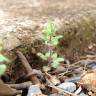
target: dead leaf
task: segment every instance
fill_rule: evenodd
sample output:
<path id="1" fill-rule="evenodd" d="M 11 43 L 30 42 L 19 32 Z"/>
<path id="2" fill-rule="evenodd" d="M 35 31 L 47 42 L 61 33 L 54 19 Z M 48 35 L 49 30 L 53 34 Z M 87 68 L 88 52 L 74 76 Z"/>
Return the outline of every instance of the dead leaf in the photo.
<path id="1" fill-rule="evenodd" d="M 60 80 L 54 75 L 50 75 L 52 74 L 45 73 L 45 74 L 48 79 L 52 84 L 56 85 L 60 83 Z"/>
<path id="2" fill-rule="evenodd" d="M 18 91 L 9 87 L 8 85 L 4 84 L 2 80 L 0 78 L 0 96 L 12 96 L 17 94 L 21 92 L 19 91 Z"/>
<path id="3" fill-rule="evenodd" d="M 93 90 L 91 91 L 96 92 L 96 72 L 89 72 L 91 73 L 87 73 L 81 78 L 80 82 L 82 86 L 88 90 Z"/>

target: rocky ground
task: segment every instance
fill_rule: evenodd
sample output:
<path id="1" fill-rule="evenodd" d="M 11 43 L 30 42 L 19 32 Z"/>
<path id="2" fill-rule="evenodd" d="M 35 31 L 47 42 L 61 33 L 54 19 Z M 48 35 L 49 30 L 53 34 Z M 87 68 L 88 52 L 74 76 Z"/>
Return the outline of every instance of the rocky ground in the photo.
<path id="1" fill-rule="evenodd" d="M 49 20 L 49 19 L 53 19 L 61 29 L 58 31 L 65 31 L 66 28 L 65 28 L 64 24 L 66 24 L 70 25 L 67 29 L 66 31 L 70 30 L 70 26 L 72 27 L 71 30 L 74 26 L 78 33 L 79 28 L 77 28 L 79 24 L 81 26 L 83 25 L 79 22 L 82 22 L 82 17 L 85 21 L 83 22 L 88 23 L 90 23 L 90 21 L 94 22 L 96 11 L 96 0 L 92 1 L 92 2 L 89 0 L 58 0 L 37 0 L 22 0 L 24 1 L 16 0 L 17 1 L 9 0 L 0 0 L 0 35 L 2 38 L 7 38 L 7 41 L 4 39 L 2 39 L 6 41 L 4 41 L 5 46 L 8 50 L 12 49 L 17 46 L 23 41 L 28 43 L 33 42 L 33 40 L 36 38 L 34 37 L 39 38 L 43 27 Z M 13 41 L 13 37 L 16 44 L 14 44 L 11 42 Z M 9 34 L 10 32 L 12 37 L 9 36 Z M 25 39 L 26 38 L 29 40 L 25 41 Z M 92 25 L 93 28 L 96 25 Z M 9 41 L 10 42 L 13 44 L 10 45 Z M 88 25 L 87 23 L 85 27 Z M 10 39 L 10 40 L 8 39 L 9 37 Z M 84 28 L 81 30 L 82 31 Z M 92 21 L 91 19 L 92 17 Z M 86 31 L 85 29 L 84 31 Z M 94 28 L 93 29 L 94 31 Z M 18 39 L 20 40 L 17 40 Z M 7 43 L 7 46 L 6 44 Z"/>
<path id="2" fill-rule="evenodd" d="M 94 94 L 96 91 L 94 91 L 96 87 L 96 75 L 95 77 L 96 72 L 92 71 L 95 67 L 96 70 L 96 0 L 44 0 L 0 0 L 0 38 L 2 39 L 4 47 L 11 55 L 10 51 L 14 49 L 19 46 L 20 49 L 24 54 L 28 60 L 29 64 L 34 64 L 30 66 L 33 68 L 36 68 L 38 69 L 37 66 L 41 64 L 40 60 L 42 59 L 38 58 L 37 58 L 36 54 L 38 51 L 41 52 L 45 50 L 40 41 L 39 43 L 39 40 L 41 40 L 42 32 L 49 20 L 51 20 L 56 23 L 58 30 L 58 34 L 62 34 L 63 38 L 60 42 L 59 46 L 57 48 L 57 52 L 62 56 L 72 64 L 72 66 L 66 65 L 63 66 L 63 70 L 64 76 L 63 78 L 60 79 L 60 74 L 55 73 L 57 74 L 54 76 L 59 76 L 59 82 L 59 87 L 66 86 L 62 89 L 69 91 L 70 91 L 67 95 L 67 96 L 72 95 L 72 96 L 76 95 L 71 92 L 77 93 L 76 92 L 81 96 L 89 96 L 91 93 L 91 96 L 95 96 Z M 11 73 L 12 74 L 7 76 L 11 76 L 11 80 L 8 80 L 14 83 L 18 82 L 18 79 L 27 81 L 22 76 L 23 72 L 25 77 L 24 69 L 19 64 L 19 68 L 18 66 L 19 62 L 21 64 L 17 57 L 19 57 L 15 54 L 14 60 L 12 63 L 14 64 L 9 69 L 9 73 L 7 74 Z M 31 86 L 29 90 L 28 96 L 30 96 L 30 89 L 33 95 L 38 92 L 38 93 L 42 93 L 39 87 L 39 89 L 38 90 L 38 86 Z M 79 79 L 80 81 L 80 76 L 83 72 L 83 71 L 88 69 L 89 70 L 91 69 L 92 73 L 92 75 L 90 71 L 88 75 L 84 74 L 85 77 L 81 79 L 80 84 L 80 85 L 76 82 L 78 82 L 78 78 L 77 74 L 79 73 Z M 86 81 L 87 83 L 87 87 L 86 89 L 84 85 L 84 90 L 80 88 L 82 84 L 81 85 L 82 81 L 86 86 Z M 45 74 L 45 75 L 50 77 L 49 81 L 50 81 L 54 82 L 52 74 L 50 76 Z M 50 86 L 53 87 L 51 88 L 61 92 L 62 90 L 56 89 L 58 87 Z M 8 86 L 5 85 L 4 89 L 6 88 L 11 92 Z M 37 92 L 33 92 L 34 90 L 32 89 L 37 88 Z M 0 83 L 3 87 L 4 85 L 1 80 Z M 92 80 L 88 79 L 91 75 L 92 76 Z M 51 91 L 54 93 L 54 90 L 52 91 L 48 90 L 49 94 Z M 49 96 L 58 96 L 55 94 L 51 95 Z M 64 79 L 62 84 L 60 82 L 62 82 L 62 79 Z M 65 83 L 68 82 L 71 81 L 71 83 Z M 92 84 L 93 82 L 93 86 L 89 85 Z M 80 93 L 79 91 L 84 91 Z M 57 77 L 54 79 L 57 80 Z M 19 83 L 23 83 L 24 81 L 23 82 L 19 82 Z M 40 96 L 44 96 L 42 95 L 37 95 Z M 58 69 L 57 67 L 57 71 L 58 73 Z M 89 87 L 91 86 L 91 90 Z M 23 95 L 21 96 L 25 96 L 27 95 Z M 40 78 L 42 82 L 42 80 L 40 77 L 39 80 Z M 65 95 L 63 94 L 64 95 L 59 95 L 61 96 Z M 85 65 L 88 64 L 88 66 Z M 62 69 L 61 66 L 60 69 Z M 13 53 L 14 55 L 14 50 Z M 68 62 L 63 62 L 66 63 Z M 34 66 L 36 63 L 35 67 Z M 75 79 L 73 78 L 76 77 Z M 95 84 L 94 82 L 95 79 Z M 10 93 L 13 94 L 15 93 Z"/>

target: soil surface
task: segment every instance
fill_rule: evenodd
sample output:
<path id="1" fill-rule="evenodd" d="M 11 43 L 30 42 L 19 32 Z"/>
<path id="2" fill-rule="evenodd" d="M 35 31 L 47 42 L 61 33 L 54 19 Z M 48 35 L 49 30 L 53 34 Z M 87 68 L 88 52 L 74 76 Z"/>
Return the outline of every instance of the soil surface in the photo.
<path id="1" fill-rule="evenodd" d="M 95 35 L 96 29 L 95 31 L 96 21 L 95 17 L 96 15 L 96 0 L 92 1 L 88 0 L 46 0 L 22 0 L 24 1 L 16 0 L 17 1 L 9 0 L 0 0 L 0 37 L 2 37 L 3 38 L 4 46 L 7 50 L 11 50 L 20 45 L 25 44 L 30 44 L 32 43 L 41 37 L 42 31 L 47 22 L 51 19 L 56 23 L 59 29 L 58 30 L 59 33 L 64 35 L 64 40 L 62 40 L 62 43 L 60 47 L 61 47 L 65 50 L 58 50 L 64 52 L 69 56 L 79 52 L 80 53 L 84 51 L 90 45 L 92 45 L 93 46 L 95 42 Z"/>
<path id="2" fill-rule="evenodd" d="M 8 52 L 11 62 L 13 59 L 12 66 L 10 63 L 6 72 L 5 76 L 8 80 L 4 82 L 19 83 L 21 83 L 25 81 L 26 81 L 26 74 L 24 66 L 23 67 L 22 62 L 16 53 L 16 50 L 12 50 L 16 48 L 22 52 L 28 61 L 30 65 L 33 69 L 37 69 L 41 70 L 45 62 L 41 60 L 41 58 L 37 56 L 36 52 L 42 52 L 46 51 L 47 47 L 42 44 L 41 40 L 42 32 L 44 28 L 50 19 L 52 19 L 52 21 L 56 23 L 57 27 L 58 28 L 57 33 L 63 35 L 63 37 L 60 41 L 60 43 L 57 47 L 56 49 L 57 53 L 65 59 L 63 67 L 63 71 L 65 72 L 68 78 L 72 75 L 72 76 L 77 74 L 77 73 L 81 74 L 81 71 L 83 74 L 83 71 L 88 69 L 89 67 L 93 70 L 89 65 L 91 65 L 90 62 L 92 63 L 94 68 L 96 69 L 96 17 L 96 0 L 44 0 L 0 0 L 0 38 L 2 39 L 4 47 L 9 53 Z M 94 77 L 93 75 L 96 74 L 95 72 L 92 76 L 92 78 L 90 78 L 96 81 L 96 76 Z M 69 63 L 73 63 L 74 67 L 69 66 Z M 94 57 L 87 57 L 87 55 L 91 55 Z M 82 58 L 85 58 L 85 61 L 82 61 Z M 74 62 L 78 61 L 81 60 L 80 62 L 74 63 Z M 93 87 L 95 87 L 96 89 L 96 82 Z M 58 67 L 57 70 L 58 68 L 61 72 L 61 68 Z M 83 83 L 86 79 L 86 77 L 83 81 Z M 93 82 L 89 82 L 90 85 Z M 69 73 L 66 73 L 68 71 L 69 69 Z M 92 80 L 89 79 L 89 81 L 93 81 Z M 65 64 L 68 63 L 68 66 Z M 4 79 L 3 81 L 7 79 L 3 78 Z M 91 61 L 88 59 L 92 59 Z M 21 96 L 25 96 L 27 95 L 23 95 Z M 88 66 L 85 65 L 89 64 Z M 63 80 L 64 81 L 62 77 L 61 79 Z M 77 66 L 74 65 L 77 64 Z M 86 88 L 89 89 L 91 88 Z"/>

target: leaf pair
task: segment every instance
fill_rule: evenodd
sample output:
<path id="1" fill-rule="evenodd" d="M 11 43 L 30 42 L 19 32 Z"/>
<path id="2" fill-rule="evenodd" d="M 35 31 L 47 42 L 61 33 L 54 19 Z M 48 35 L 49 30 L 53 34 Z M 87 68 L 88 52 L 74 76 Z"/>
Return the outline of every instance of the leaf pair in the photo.
<path id="1" fill-rule="evenodd" d="M 41 53 L 36 54 L 39 56 L 44 60 L 48 60 L 49 57 L 53 58 L 52 59 L 52 61 L 51 66 L 55 68 L 60 64 L 60 62 L 64 61 L 64 58 L 58 57 L 57 53 L 52 53 L 50 57 L 50 52 L 46 52 L 48 53 L 45 53 L 45 55 Z"/>
<path id="2" fill-rule="evenodd" d="M 49 36 L 52 35 L 52 37 L 55 33 L 57 29 L 55 25 L 55 24 L 50 21 L 47 25 L 47 27 L 45 29 L 46 33 L 45 31 L 44 33 Z"/>
<path id="3" fill-rule="evenodd" d="M 60 64 L 60 62 L 64 61 L 64 58 L 58 57 L 55 59 L 53 59 L 52 64 L 51 64 L 53 68 L 57 68 Z"/>
<path id="4" fill-rule="evenodd" d="M 54 23 L 51 22 L 50 21 L 45 29 L 45 31 L 43 33 L 43 37 L 42 38 L 44 41 L 46 45 L 51 45 L 55 46 L 59 43 L 59 39 L 63 37 L 62 35 L 57 35 L 56 37 L 56 33 L 57 29 Z"/>
<path id="5" fill-rule="evenodd" d="M 47 45 L 52 43 L 51 40 L 52 37 L 55 36 L 56 30 L 57 30 L 55 24 L 51 22 L 49 22 L 46 27 L 43 33 L 43 37 L 41 38 L 43 39 L 45 44 Z"/>
<path id="6" fill-rule="evenodd" d="M 51 40 L 51 44 L 55 46 L 56 45 L 58 45 L 59 41 L 59 39 L 63 37 L 62 35 L 57 35 L 59 36 L 52 37 Z"/>
<path id="7" fill-rule="evenodd" d="M 60 62 L 64 61 L 64 58 L 59 57 L 57 54 L 58 53 L 54 53 L 53 55 L 52 53 L 52 63 L 51 64 L 53 68 L 57 68 L 60 63 Z"/>
<path id="8" fill-rule="evenodd" d="M 44 54 L 42 53 L 38 53 L 37 55 L 41 57 L 43 60 L 47 60 L 50 55 L 50 52 L 48 52 Z"/>
<path id="9" fill-rule="evenodd" d="M 53 68 L 57 68 L 60 63 L 60 62 L 64 61 L 64 58 L 63 58 L 57 57 L 59 58 L 53 59 L 53 60 L 51 64 L 51 65 Z M 43 70 L 46 72 L 50 70 L 51 68 L 48 66 L 43 66 Z"/>

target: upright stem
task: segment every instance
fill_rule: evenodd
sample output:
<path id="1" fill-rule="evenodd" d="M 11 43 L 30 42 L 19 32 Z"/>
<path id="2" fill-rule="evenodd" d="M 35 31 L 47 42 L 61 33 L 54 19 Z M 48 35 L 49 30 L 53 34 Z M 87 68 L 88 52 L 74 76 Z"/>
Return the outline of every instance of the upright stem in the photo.
<path id="1" fill-rule="evenodd" d="M 48 48 L 50 55 L 48 59 L 48 66 L 51 67 L 52 60 L 52 56 L 51 58 L 53 50 L 52 49 L 52 45 L 50 45 L 52 44 L 48 45 Z M 50 43 L 51 41 L 51 35 L 49 41 Z"/>

